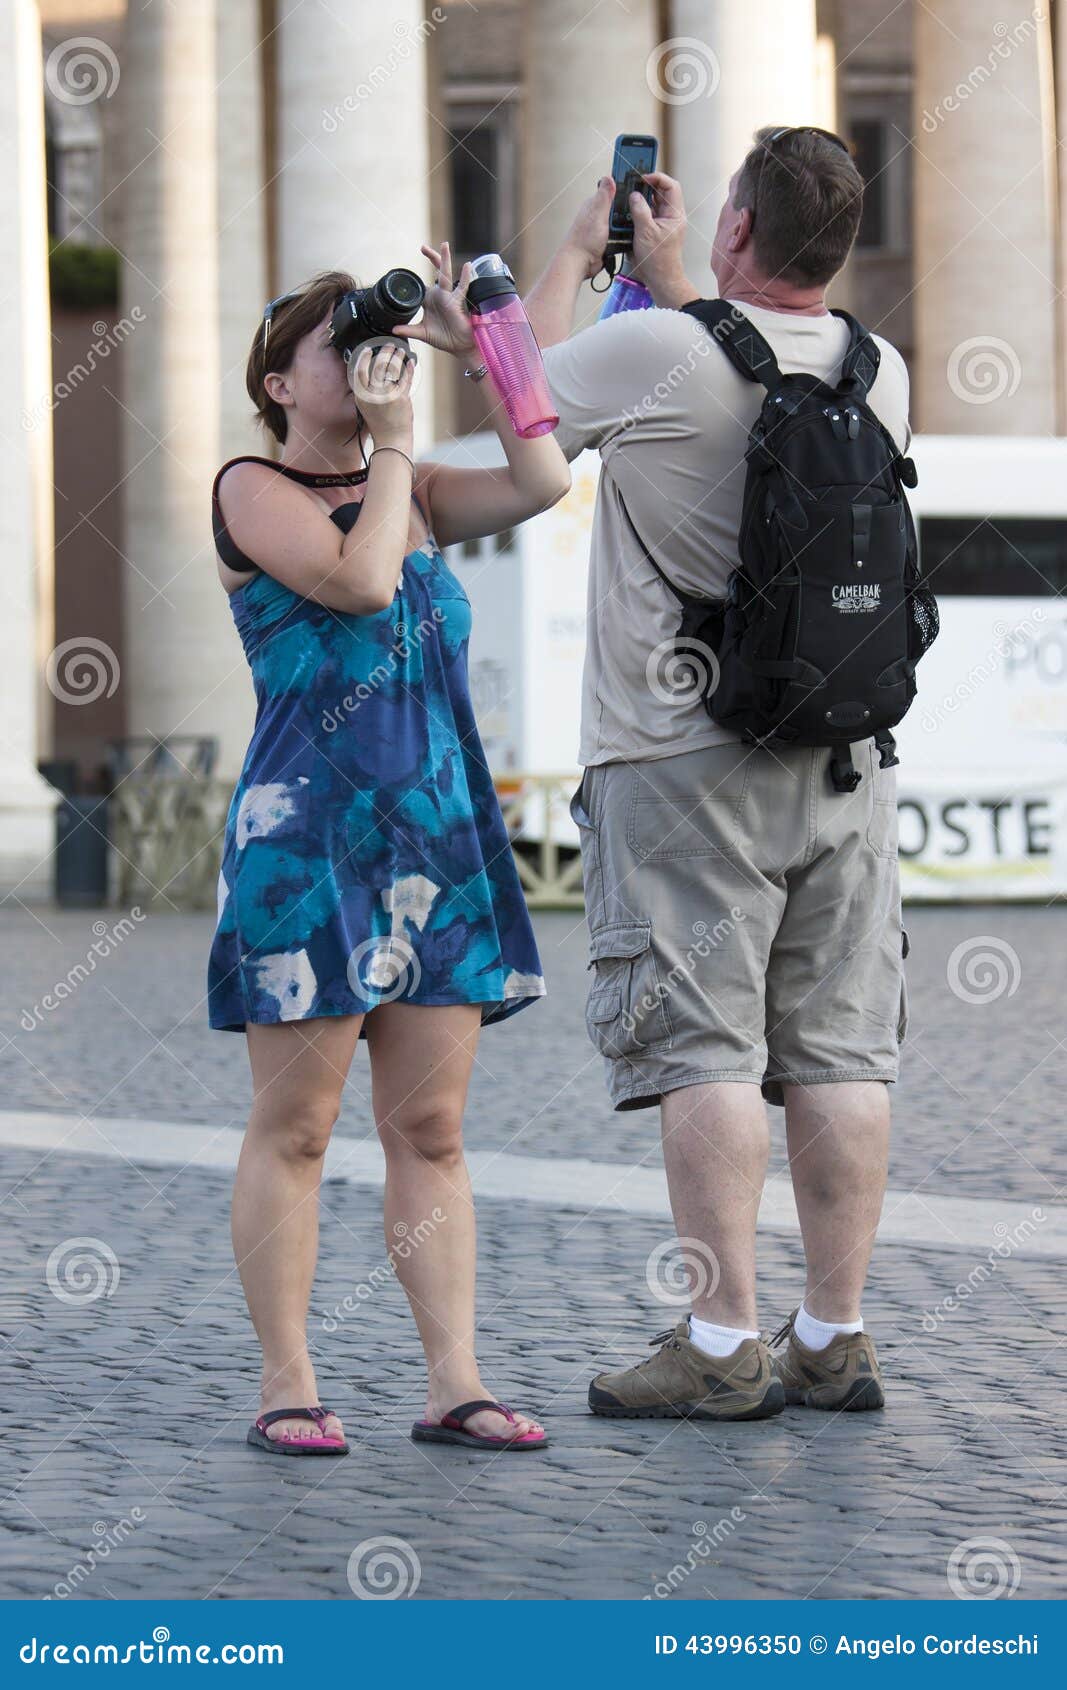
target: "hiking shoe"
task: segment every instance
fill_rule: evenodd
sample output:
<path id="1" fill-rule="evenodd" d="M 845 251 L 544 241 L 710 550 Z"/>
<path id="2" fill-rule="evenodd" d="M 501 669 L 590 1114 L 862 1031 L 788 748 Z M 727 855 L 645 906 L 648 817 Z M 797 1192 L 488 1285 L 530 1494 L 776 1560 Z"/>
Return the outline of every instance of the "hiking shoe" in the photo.
<path id="1" fill-rule="evenodd" d="M 882 1380 L 873 1343 L 866 1332 L 836 1335 L 824 1349 L 812 1350 L 798 1340 L 794 1332 L 795 1310 L 787 1322 L 769 1340 L 774 1347 L 788 1339 L 788 1347 L 784 1353 L 773 1358 L 772 1365 L 784 1388 L 786 1403 L 829 1411 L 857 1411 L 881 1409 L 885 1402 Z"/>
<path id="2" fill-rule="evenodd" d="M 768 1350 L 763 1341 L 744 1339 L 729 1357 L 712 1357 L 695 1346 L 688 1337 L 688 1318 L 650 1341 L 658 1353 L 635 1366 L 617 1373 L 598 1375 L 589 1386 L 588 1405 L 595 1415 L 623 1418 L 688 1418 L 712 1420 L 758 1419 L 781 1413 L 786 1400 L 782 1384 L 775 1375 Z"/>

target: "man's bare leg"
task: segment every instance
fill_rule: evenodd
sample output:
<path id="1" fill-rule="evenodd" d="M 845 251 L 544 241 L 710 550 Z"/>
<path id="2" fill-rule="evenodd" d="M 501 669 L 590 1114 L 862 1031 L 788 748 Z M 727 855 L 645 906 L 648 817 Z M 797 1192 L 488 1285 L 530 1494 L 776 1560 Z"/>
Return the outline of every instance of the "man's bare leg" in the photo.
<path id="1" fill-rule="evenodd" d="M 702 1273 L 697 1259 L 692 1310 L 695 1318 L 728 1328 L 758 1329 L 756 1294 L 756 1223 L 769 1157 L 769 1133 L 766 1108 L 758 1085 L 740 1082 L 720 1082 L 681 1088 L 665 1094 L 661 1107 L 664 1158 L 673 1215 L 679 1239 L 695 1240 L 707 1250 L 715 1271 Z"/>
<path id="2" fill-rule="evenodd" d="M 860 1319 L 861 1299 L 886 1187 L 890 1122 L 888 1087 L 880 1080 L 809 1086 L 784 1086 L 788 1151 L 807 1267 L 804 1308 L 817 1321 L 846 1324 Z"/>

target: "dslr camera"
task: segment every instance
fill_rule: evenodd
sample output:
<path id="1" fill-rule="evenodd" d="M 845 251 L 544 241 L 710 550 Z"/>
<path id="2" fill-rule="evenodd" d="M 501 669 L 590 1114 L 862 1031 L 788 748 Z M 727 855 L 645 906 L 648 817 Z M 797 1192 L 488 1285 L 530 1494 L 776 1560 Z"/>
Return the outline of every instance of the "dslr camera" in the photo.
<path id="1" fill-rule="evenodd" d="M 331 343 L 347 362 L 358 347 L 369 340 L 390 334 L 395 324 L 410 322 L 422 307 L 425 295 L 425 285 L 414 272 L 403 268 L 389 269 L 372 287 L 356 289 L 345 293 L 336 307 L 331 320 Z"/>

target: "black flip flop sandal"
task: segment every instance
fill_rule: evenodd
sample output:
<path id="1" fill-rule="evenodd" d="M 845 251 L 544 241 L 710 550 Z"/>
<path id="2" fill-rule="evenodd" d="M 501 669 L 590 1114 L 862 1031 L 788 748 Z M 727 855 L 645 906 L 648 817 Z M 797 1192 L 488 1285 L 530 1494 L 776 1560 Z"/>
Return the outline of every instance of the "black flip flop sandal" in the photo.
<path id="1" fill-rule="evenodd" d="M 322 1426 L 331 1411 L 317 1406 L 281 1409 L 261 1414 L 249 1429 L 246 1440 L 248 1444 L 273 1454 L 297 1456 L 339 1456 L 349 1454 L 349 1445 L 345 1439 L 330 1438 L 270 1439 L 266 1429 L 276 1422 L 287 1419 L 305 1419 Z"/>
<path id="2" fill-rule="evenodd" d="M 517 1418 L 506 1404 L 490 1400 L 477 1400 L 458 1406 L 445 1415 L 439 1423 L 416 1421 L 411 1430 L 411 1440 L 460 1445 L 475 1448 L 516 1451 L 537 1450 L 547 1448 L 549 1440 L 543 1432 L 497 1437 L 465 1431 L 465 1422 L 479 1411 L 492 1410 L 505 1416 L 507 1420 L 517 1423 Z"/>

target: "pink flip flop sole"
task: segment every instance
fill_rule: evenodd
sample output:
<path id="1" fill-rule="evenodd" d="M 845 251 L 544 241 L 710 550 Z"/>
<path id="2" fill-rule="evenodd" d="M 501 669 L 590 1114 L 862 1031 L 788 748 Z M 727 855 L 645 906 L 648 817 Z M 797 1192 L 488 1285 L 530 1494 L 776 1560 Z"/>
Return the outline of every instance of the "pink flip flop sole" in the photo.
<path id="1" fill-rule="evenodd" d="M 347 1440 L 327 1437 L 309 1438 L 269 1438 L 266 1428 L 278 1421 L 286 1419 L 306 1419 L 322 1426 L 330 1412 L 317 1405 L 310 1408 L 304 1407 L 271 1411 L 260 1416 L 249 1429 L 246 1441 L 250 1446 L 263 1449 L 272 1454 L 303 1456 L 340 1456 L 350 1453 Z"/>
<path id="2" fill-rule="evenodd" d="M 445 1415 L 439 1423 L 416 1421 L 411 1430 L 411 1440 L 450 1444 L 475 1448 L 515 1451 L 539 1450 L 548 1447 L 549 1440 L 545 1434 L 530 1432 L 517 1436 L 492 1436 L 465 1431 L 465 1422 L 478 1411 L 491 1410 L 504 1415 L 509 1421 L 516 1422 L 516 1416 L 505 1404 L 488 1400 L 481 1400 L 461 1405 Z"/>

